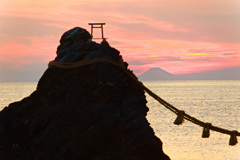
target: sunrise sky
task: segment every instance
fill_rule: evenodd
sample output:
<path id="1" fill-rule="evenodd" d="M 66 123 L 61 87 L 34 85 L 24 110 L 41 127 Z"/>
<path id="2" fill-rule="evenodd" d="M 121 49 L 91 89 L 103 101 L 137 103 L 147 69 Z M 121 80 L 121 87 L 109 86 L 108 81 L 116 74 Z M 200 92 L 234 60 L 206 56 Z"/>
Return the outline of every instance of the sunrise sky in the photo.
<path id="1" fill-rule="evenodd" d="M 89 22 L 105 22 L 104 30 L 104 34 L 111 46 L 119 50 L 125 60 L 130 64 L 129 68 L 131 69 L 138 75 L 153 67 L 159 67 L 173 74 L 181 74 L 228 67 L 231 66 L 240 66 L 240 0 L 135 0 L 33 0 L 0 0 L 0 81 L 9 81 L 38 80 L 47 67 L 47 63 L 55 58 L 56 54 L 56 49 L 59 44 L 59 40 L 62 34 L 66 31 L 77 26 L 90 30 Z"/>

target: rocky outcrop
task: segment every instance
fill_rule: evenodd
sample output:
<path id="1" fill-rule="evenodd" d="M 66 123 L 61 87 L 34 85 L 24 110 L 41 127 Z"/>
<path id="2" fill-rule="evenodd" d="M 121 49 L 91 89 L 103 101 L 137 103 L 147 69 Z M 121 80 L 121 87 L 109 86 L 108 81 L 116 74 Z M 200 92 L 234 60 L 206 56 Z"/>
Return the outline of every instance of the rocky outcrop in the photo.
<path id="1" fill-rule="evenodd" d="M 47 69 L 39 81 L 37 88 L 31 95 L 18 102 L 13 103 L 3 109 L 0 113 L 0 160 L 97 160 L 168 160 L 169 158 L 162 152 L 162 142 L 154 134 L 153 130 L 146 119 L 148 109 L 146 105 L 146 98 L 142 89 L 140 88 L 120 70 L 108 63 L 97 63 L 71 69 L 62 69 L 52 66 Z M 57 56 L 55 61 L 62 62 L 75 62 L 86 59 L 106 58 L 118 63 L 127 69 L 127 63 L 123 62 L 122 58 L 117 50 L 113 48 L 105 41 L 100 44 L 91 41 L 91 36 L 86 30 L 77 27 L 64 33 L 60 41 L 60 45 L 57 50 Z"/>

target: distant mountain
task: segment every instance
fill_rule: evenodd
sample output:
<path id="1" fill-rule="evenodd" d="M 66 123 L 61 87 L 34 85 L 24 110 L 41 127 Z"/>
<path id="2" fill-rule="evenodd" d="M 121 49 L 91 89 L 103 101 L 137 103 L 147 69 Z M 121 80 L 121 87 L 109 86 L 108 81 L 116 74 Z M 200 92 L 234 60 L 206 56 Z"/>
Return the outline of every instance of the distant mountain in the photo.
<path id="1" fill-rule="evenodd" d="M 163 70 L 159 68 L 152 68 L 142 74 L 138 76 L 140 80 L 146 81 L 163 80 L 240 80 L 240 66 L 235 66 L 237 67 L 231 67 L 213 70 L 211 70 L 200 72 L 192 73 L 188 74 L 174 75 Z"/>
<path id="2" fill-rule="evenodd" d="M 145 81 L 149 81 L 153 80 L 151 81 L 158 80 L 173 80 L 175 76 L 172 74 L 163 70 L 160 68 L 152 68 L 148 70 L 142 74 L 138 76 L 139 79 Z"/>

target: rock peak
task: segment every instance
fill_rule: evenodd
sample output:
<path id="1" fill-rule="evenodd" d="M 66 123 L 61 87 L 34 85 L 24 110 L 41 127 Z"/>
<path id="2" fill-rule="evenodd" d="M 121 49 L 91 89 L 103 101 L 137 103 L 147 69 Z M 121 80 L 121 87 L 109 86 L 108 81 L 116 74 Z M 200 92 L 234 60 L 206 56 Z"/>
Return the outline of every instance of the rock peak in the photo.
<path id="1" fill-rule="evenodd" d="M 92 37 L 87 30 L 79 27 L 75 27 L 75 28 L 69 30 L 65 32 L 62 36 L 60 40 L 60 43 L 71 42 L 77 41 L 80 40 L 87 41 L 92 38 Z"/>
<path id="2" fill-rule="evenodd" d="M 61 38 L 60 43 L 60 44 L 57 49 L 57 56 L 54 61 L 63 62 L 74 62 L 87 59 L 103 58 L 107 58 L 117 62 L 121 61 L 121 63 L 123 62 L 122 58 L 119 54 L 119 51 L 114 48 L 112 48 L 106 40 L 107 39 L 103 39 L 103 41 L 99 44 L 93 41 L 91 41 L 91 36 L 88 31 L 79 27 L 76 27 L 64 33 Z"/>

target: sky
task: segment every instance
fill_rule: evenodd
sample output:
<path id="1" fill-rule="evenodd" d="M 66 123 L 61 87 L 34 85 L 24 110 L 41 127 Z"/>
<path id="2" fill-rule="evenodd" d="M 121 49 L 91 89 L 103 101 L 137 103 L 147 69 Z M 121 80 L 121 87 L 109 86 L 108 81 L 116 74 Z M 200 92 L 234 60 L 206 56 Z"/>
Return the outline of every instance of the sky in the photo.
<path id="1" fill-rule="evenodd" d="M 33 0 L 0 0 L 0 81 L 38 81 L 47 67 L 48 62 L 52 60 L 56 57 L 56 49 L 59 44 L 60 37 L 66 31 L 77 26 L 90 30 L 89 22 L 103 22 L 107 24 L 104 27 L 104 34 L 111 46 L 119 50 L 124 60 L 129 63 L 129 67 L 134 73 L 138 75 L 154 67 L 158 67 L 173 74 L 183 74 L 224 68 L 234 66 L 240 66 L 240 0 L 136 0 Z M 95 37 L 101 31 L 96 31 Z"/>

